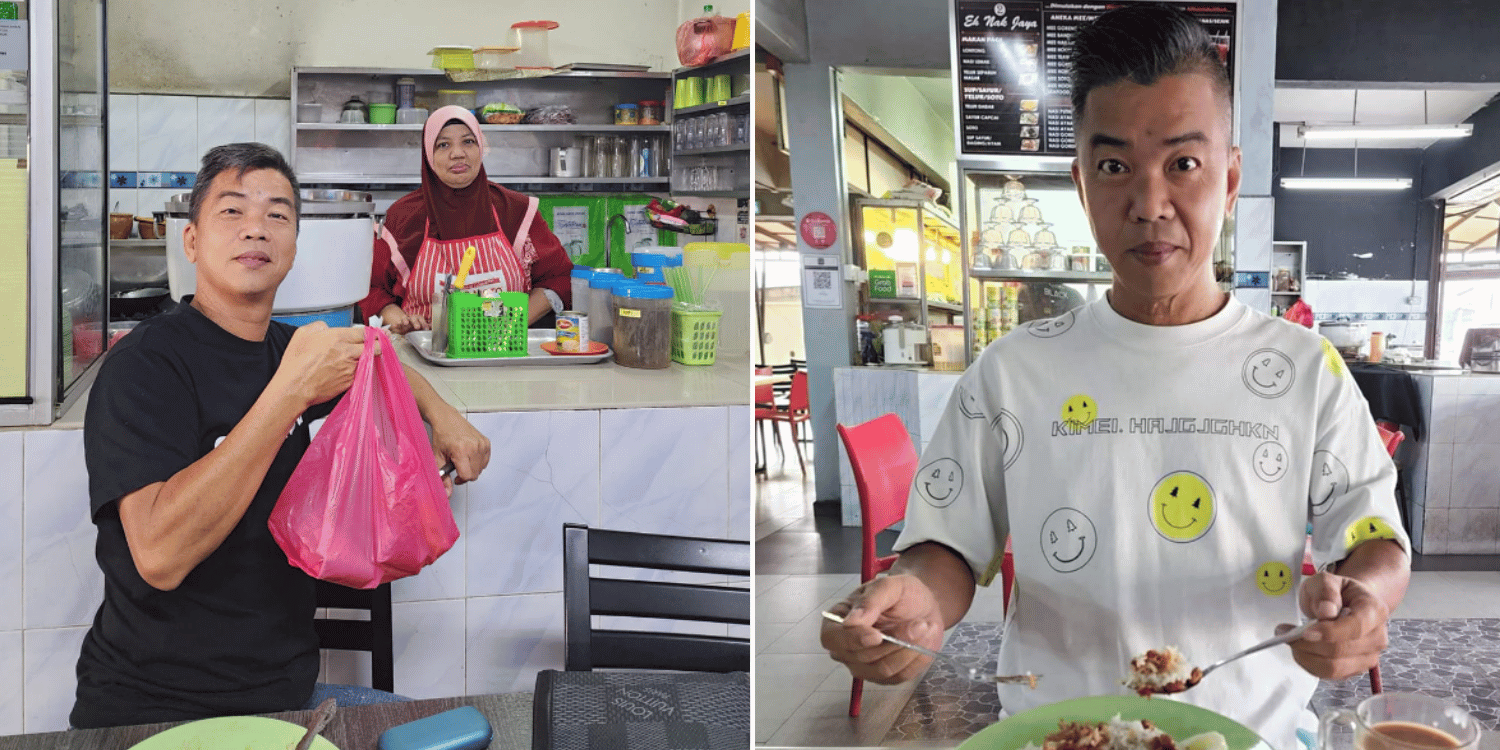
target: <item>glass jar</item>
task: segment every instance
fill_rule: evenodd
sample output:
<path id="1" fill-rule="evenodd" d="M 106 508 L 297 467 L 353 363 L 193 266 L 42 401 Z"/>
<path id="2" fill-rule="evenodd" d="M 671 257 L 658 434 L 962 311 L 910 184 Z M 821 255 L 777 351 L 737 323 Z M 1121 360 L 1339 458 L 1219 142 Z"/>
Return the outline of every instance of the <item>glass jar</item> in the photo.
<path id="1" fill-rule="evenodd" d="M 628 170 L 627 166 L 629 162 L 628 143 L 624 137 L 613 135 L 610 139 L 610 163 L 608 177 L 615 178 L 628 177 Z"/>
<path id="2" fill-rule="evenodd" d="M 609 346 L 613 345 L 613 322 L 612 291 L 617 285 L 625 283 L 634 283 L 618 273 L 602 273 L 596 272 L 589 282 L 589 298 L 586 310 L 591 322 L 590 339 Z M 575 301 L 573 308 L 580 309 L 579 303 Z M 596 269 L 601 272 L 607 269 Z"/>
<path id="3" fill-rule="evenodd" d="M 582 177 L 598 177 L 599 175 L 594 171 L 595 167 L 594 157 L 595 139 L 590 136 L 581 136 L 575 139 L 575 145 L 580 151 L 581 157 Z"/>
<path id="4" fill-rule="evenodd" d="M 614 124 L 618 126 L 633 126 L 639 124 L 639 110 L 638 105 L 631 103 L 625 103 L 614 106 Z"/>
<path id="5" fill-rule="evenodd" d="M 587 176 L 597 178 L 606 178 L 610 176 L 612 153 L 612 142 L 609 136 L 600 135 L 587 137 L 593 142 L 593 148 L 591 156 L 591 167 Z"/>
<path id="6" fill-rule="evenodd" d="M 664 109 L 663 101 L 643 101 L 639 103 L 639 114 L 638 121 L 640 125 L 660 125 L 662 121 Z"/>
<path id="7" fill-rule="evenodd" d="M 651 176 L 659 178 L 668 176 L 666 140 L 665 136 L 656 136 L 652 140 L 651 162 Z"/>
<path id="8" fill-rule="evenodd" d="M 1055 234 L 1050 229 L 1051 223 L 1042 223 L 1036 233 L 1033 241 L 1038 245 L 1051 247 L 1057 245 Z"/>
<path id="9" fill-rule="evenodd" d="M 645 147 L 643 138 L 639 136 L 631 136 L 628 140 L 628 160 L 624 177 L 633 177 L 650 176 L 641 174 L 642 157 Z"/>
<path id="10" fill-rule="evenodd" d="M 1025 204 L 1021 209 L 1019 215 L 1020 220 L 1024 222 L 1041 222 L 1042 216 L 1040 209 L 1036 204 L 1036 199 L 1031 198 L 1024 199 Z"/>
<path id="11" fill-rule="evenodd" d="M 673 292 L 669 286 L 631 283 L 613 288 L 615 314 L 613 325 L 615 361 L 622 366 L 645 369 L 663 369 L 669 367 L 671 354 L 671 311 Z"/>

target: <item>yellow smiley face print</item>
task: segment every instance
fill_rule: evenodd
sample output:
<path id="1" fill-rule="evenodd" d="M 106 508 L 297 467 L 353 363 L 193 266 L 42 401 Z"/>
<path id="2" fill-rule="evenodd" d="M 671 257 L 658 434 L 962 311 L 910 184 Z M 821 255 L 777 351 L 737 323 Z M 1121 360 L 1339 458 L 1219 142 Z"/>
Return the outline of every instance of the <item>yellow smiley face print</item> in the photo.
<path id="1" fill-rule="evenodd" d="M 1151 492 L 1149 512 L 1152 524 L 1161 535 L 1170 541 L 1181 543 L 1191 542 L 1202 537 L 1212 525 L 1215 517 L 1215 499 L 1210 485 L 1199 475 L 1185 470 L 1166 475 Z"/>
<path id="2" fill-rule="evenodd" d="M 1361 519 L 1350 525 L 1346 531 L 1346 548 L 1352 549 L 1362 543 L 1378 539 L 1395 540 L 1397 537 L 1396 533 L 1384 519 L 1374 516 L 1370 516 Z"/>
<path id="3" fill-rule="evenodd" d="M 1066 400 L 1061 410 L 1061 420 L 1070 427 L 1081 430 L 1086 428 L 1094 422 L 1098 415 L 1098 406 L 1096 401 L 1084 394 L 1077 394 Z"/>
<path id="4" fill-rule="evenodd" d="M 1255 576 L 1255 582 L 1258 589 L 1267 596 L 1282 596 L 1292 589 L 1294 580 L 1291 568 L 1284 563 L 1272 561 L 1264 564 L 1257 569 Z"/>
<path id="5" fill-rule="evenodd" d="M 1331 373 L 1336 377 L 1343 377 L 1347 370 L 1343 357 L 1326 337 L 1322 342 L 1322 348 L 1326 365 Z"/>

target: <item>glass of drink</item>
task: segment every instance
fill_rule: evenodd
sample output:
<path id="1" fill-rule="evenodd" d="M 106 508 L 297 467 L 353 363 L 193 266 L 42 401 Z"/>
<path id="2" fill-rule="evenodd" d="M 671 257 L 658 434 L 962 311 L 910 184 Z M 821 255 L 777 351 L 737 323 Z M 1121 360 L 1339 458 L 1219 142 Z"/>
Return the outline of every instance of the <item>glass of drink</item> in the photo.
<path id="1" fill-rule="evenodd" d="M 1352 740 L 1353 750 L 1477 750 L 1481 735 L 1481 726 L 1476 719 L 1460 707 L 1437 698 L 1414 694 L 1388 692 L 1371 696 L 1359 704 L 1354 710 L 1342 709 L 1326 713 L 1320 720 L 1319 747 L 1323 750 L 1343 750 L 1336 747 L 1334 724 L 1353 726 Z"/>

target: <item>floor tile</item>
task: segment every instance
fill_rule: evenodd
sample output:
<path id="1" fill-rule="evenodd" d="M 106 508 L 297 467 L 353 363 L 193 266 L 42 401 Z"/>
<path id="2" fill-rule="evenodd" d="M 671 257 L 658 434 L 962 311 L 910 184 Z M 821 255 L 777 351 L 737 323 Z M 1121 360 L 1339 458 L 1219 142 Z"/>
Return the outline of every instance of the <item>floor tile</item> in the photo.
<path id="1" fill-rule="evenodd" d="M 814 688 L 843 667 L 824 655 L 808 654 L 774 654 L 757 657 L 754 704 L 755 739 L 762 744 L 770 741 L 783 724 L 798 711 L 813 692 Z"/>

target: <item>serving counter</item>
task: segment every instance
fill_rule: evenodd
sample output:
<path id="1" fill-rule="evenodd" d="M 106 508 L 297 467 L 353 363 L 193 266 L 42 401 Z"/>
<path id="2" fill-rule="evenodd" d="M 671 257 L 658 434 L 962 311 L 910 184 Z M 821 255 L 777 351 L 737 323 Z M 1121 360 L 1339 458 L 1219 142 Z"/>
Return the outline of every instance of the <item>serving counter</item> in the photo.
<path id="1" fill-rule="evenodd" d="M 561 366 L 442 367 L 428 364 L 403 340 L 395 342 L 399 354 L 491 441 L 491 463 L 478 481 L 457 487 L 451 501 L 461 536 L 453 549 L 419 575 L 394 583 L 395 691 L 416 698 L 531 691 L 537 670 L 563 667 L 562 524 L 575 521 L 605 528 L 748 539 L 751 526 L 751 371 L 748 358 L 719 356 L 715 366 L 636 370 L 609 363 Z M 0 539 L 0 735 L 62 730 L 73 701 L 78 648 L 102 598 L 102 576 L 94 560 L 95 530 L 88 517 L 88 480 L 83 457 L 82 420 L 86 403 L 82 398 L 49 427 L 0 430 Z M 322 680 L 369 684 L 368 655 L 325 651 Z"/>

